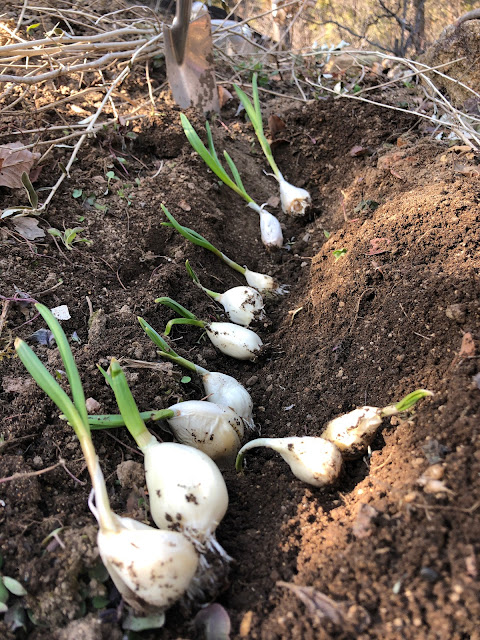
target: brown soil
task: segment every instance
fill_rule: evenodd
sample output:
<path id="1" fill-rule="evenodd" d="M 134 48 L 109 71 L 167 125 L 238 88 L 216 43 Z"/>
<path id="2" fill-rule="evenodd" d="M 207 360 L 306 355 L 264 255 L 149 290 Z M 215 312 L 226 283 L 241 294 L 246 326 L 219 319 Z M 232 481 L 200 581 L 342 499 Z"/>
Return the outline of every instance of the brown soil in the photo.
<path id="1" fill-rule="evenodd" d="M 466 151 L 421 136 L 410 117 L 369 105 L 327 100 L 293 108 L 269 103 L 288 125 L 274 151 L 280 167 L 290 181 L 311 191 L 314 205 L 305 219 L 291 219 L 276 211 L 284 226 L 286 248 L 269 254 L 261 247 L 257 216 L 215 179 L 189 147 L 179 124 L 178 109 L 160 99 L 159 114 L 136 128 L 136 139 L 111 130 L 84 143 L 73 169 L 41 222 L 42 228 L 83 226 L 91 245 L 77 244 L 71 252 L 48 236 L 39 242 L 25 242 L 8 222 L 0 227 L 0 293 L 8 299 L 21 291 L 51 307 L 67 304 L 72 318 L 62 323 L 67 335 L 78 334 L 71 344 L 87 395 L 101 403 L 100 413 L 117 412 L 111 394 L 96 367 L 113 356 L 155 362 L 157 352 L 136 321 L 140 315 L 160 331 L 174 314 L 153 301 L 157 296 L 171 296 L 203 318 L 219 316 L 219 309 L 188 280 L 183 262 L 188 258 L 205 285 L 222 292 L 242 280 L 216 257 L 163 226 L 162 201 L 182 223 L 197 230 L 237 261 L 291 286 L 289 294 L 267 302 L 268 320 L 258 330 L 268 348 L 257 363 L 236 362 L 218 354 L 193 326 L 173 329 L 176 349 L 209 369 L 231 373 L 249 388 L 255 403 L 255 419 L 263 436 L 320 435 L 327 420 L 361 405 L 385 406 L 420 386 L 436 392 L 433 398 L 421 401 L 413 415 L 385 421 L 367 457 L 347 464 L 341 481 L 333 488 L 315 490 L 296 479 L 279 456 L 262 448 L 248 454 L 244 473 L 224 472 L 230 495 L 229 511 L 218 529 L 218 540 L 235 560 L 228 588 L 217 598 L 232 618 L 232 638 L 309 640 L 334 638 L 479 639 L 478 556 L 480 549 L 480 455 L 478 450 L 480 398 L 476 347 L 480 338 L 479 179 L 460 168 L 476 162 Z M 4 302 L 0 346 L 1 477 L 36 472 L 62 461 L 54 470 L 1 483 L 0 540 L 4 574 L 20 580 L 29 594 L 19 601 L 32 614 L 16 632 L 8 621 L 0 622 L 2 638 L 122 638 L 120 622 L 113 621 L 120 598 L 99 574 L 94 522 L 87 506 L 90 484 L 74 434 L 13 354 L 11 336 L 27 337 L 44 325 L 30 305 Z M 126 461 L 142 462 L 126 431 L 93 434 L 115 511 L 148 519 L 142 475 L 117 478 L 117 466 Z M 274 181 L 262 172 L 267 166 L 249 126 L 235 117 L 235 106 L 227 108 L 213 131 L 219 149 L 226 148 L 238 164 L 248 190 L 260 204 L 276 193 Z M 198 379 L 183 384 L 177 366 L 158 370 L 129 368 L 128 379 L 140 410 L 165 408 L 179 399 L 200 399 L 202 392 Z M 195 638 L 191 622 L 174 606 L 163 629 L 141 635 L 145 638 Z M 69 150 L 55 149 L 35 185 L 38 190 L 54 183 Z M 342 616 L 337 623 L 321 619 L 320 593 L 335 601 Z M 51 371 L 63 368 L 56 348 L 33 347 Z M 309 607 L 281 582 L 314 588 Z M 1 209 L 24 197 L 22 192 L 0 187 Z M 75 188 L 108 207 L 104 212 L 71 195 Z M 112 168 L 121 179 L 108 194 L 105 173 Z M 436 474 L 437 484 L 418 482 L 424 473 Z M 128 176 L 111 154 L 125 156 Z M 355 144 L 369 151 L 364 155 L 349 155 Z M 105 596 L 109 603 L 96 612 L 97 596 Z M 121 183 L 129 200 L 115 193 Z M 347 250 L 336 262 L 333 250 Z M 197 127 L 203 122 L 190 114 Z"/>

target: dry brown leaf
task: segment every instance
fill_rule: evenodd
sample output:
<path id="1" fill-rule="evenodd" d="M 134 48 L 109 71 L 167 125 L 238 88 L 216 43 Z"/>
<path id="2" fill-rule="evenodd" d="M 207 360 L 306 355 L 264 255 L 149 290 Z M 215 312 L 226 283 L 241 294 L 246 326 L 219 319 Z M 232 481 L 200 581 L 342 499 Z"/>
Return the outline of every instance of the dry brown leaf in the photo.
<path id="1" fill-rule="evenodd" d="M 23 188 L 21 177 L 24 172 L 29 174 L 32 167 L 36 160 L 40 157 L 40 153 L 32 153 L 27 149 L 23 149 L 24 145 L 20 141 L 3 145 L 0 145 L 0 158 L 2 162 L 0 169 L 0 185 L 12 188 Z"/>
<path id="2" fill-rule="evenodd" d="M 38 226 L 38 221 L 32 218 L 28 217 L 19 217 L 12 220 L 15 230 L 24 238 L 30 241 L 45 237 L 45 231 Z"/>
<path id="3" fill-rule="evenodd" d="M 350 149 L 349 154 L 352 157 L 356 157 L 365 155 L 369 154 L 369 150 L 366 148 L 360 145 L 356 145 Z"/>
<path id="4" fill-rule="evenodd" d="M 223 86 L 219 85 L 218 87 L 219 99 L 220 108 L 223 108 L 233 97 L 233 96 L 230 91 L 229 91 L 225 88 Z"/>
<path id="5" fill-rule="evenodd" d="M 277 133 L 286 129 L 286 124 L 281 118 L 274 114 L 271 114 L 268 119 L 268 125 L 271 136 L 274 137 Z"/>

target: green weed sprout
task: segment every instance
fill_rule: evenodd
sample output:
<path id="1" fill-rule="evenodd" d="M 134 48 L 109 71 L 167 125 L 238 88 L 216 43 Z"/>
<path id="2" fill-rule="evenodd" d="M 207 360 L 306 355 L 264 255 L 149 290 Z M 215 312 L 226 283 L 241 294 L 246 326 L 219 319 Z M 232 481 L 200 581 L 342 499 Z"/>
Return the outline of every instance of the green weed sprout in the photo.
<path id="1" fill-rule="evenodd" d="M 249 196 L 244 186 L 237 168 L 235 164 L 227 152 L 224 150 L 224 156 L 235 180 L 231 179 L 223 167 L 216 152 L 214 145 L 210 127 L 208 122 L 206 122 L 206 128 L 209 148 L 207 149 L 186 116 L 181 112 L 181 122 L 186 136 L 191 145 L 204 161 L 220 180 L 246 201 L 248 206 L 258 213 L 260 217 L 260 226 L 262 242 L 267 248 L 280 247 L 283 245 L 283 236 L 280 224 L 277 218 L 269 212 L 265 210 L 264 205 L 260 206 Z"/>
<path id="2" fill-rule="evenodd" d="M 278 285 L 272 277 L 261 273 L 252 271 L 246 266 L 242 266 L 231 259 L 218 249 L 203 236 L 192 229 L 180 224 L 163 204 L 160 205 L 162 209 L 169 221 L 161 224 L 172 227 L 178 231 L 181 235 L 194 244 L 208 250 L 217 256 L 230 267 L 244 276 L 248 284 L 262 293 L 266 295 L 273 294 L 277 294 L 281 295 L 287 292 L 285 285 Z"/>
<path id="3" fill-rule="evenodd" d="M 311 197 L 308 191 L 302 188 L 296 187 L 285 180 L 274 159 L 270 145 L 265 135 L 263 125 L 259 97 L 257 80 L 258 74 L 254 73 L 252 83 L 253 105 L 246 93 L 236 85 L 233 86 L 245 110 L 247 115 L 253 126 L 258 140 L 268 162 L 279 185 L 281 202 L 284 213 L 295 216 L 299 216 L 304 215 L 306 209 L 311 203 Z"/>

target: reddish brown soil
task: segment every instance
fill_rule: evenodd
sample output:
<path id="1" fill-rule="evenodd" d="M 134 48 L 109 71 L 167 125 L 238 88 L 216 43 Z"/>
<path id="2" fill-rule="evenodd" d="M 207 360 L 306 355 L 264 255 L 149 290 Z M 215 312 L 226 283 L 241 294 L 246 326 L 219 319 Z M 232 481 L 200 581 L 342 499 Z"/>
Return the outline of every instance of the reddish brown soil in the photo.
<path id="1" fill-rule="evenodd" d="M 322 101 L 280 111 L 288 126 L 274 152 L 287 179 L 312 191 L 313 206 L 305 219 L 291 219 L 272 209 L 281 219 L 288 248 L 267 254 L 259 240 L 258 217 L 216 180 L 192 151 L 181 130 L 177 109 L 160 102 L 160 114 L 139 126 L 134 141 L 121 132 L 107 132 L 87 142 L 41 224 L 42 228 L 83 226 L 92 245 L 77 244 L 72 252 L 48 238 L 36 243 L 22 241 L 8 222 L 0 227 L 0 277 L 2 297 L 12 298 L 19 290 L 51 307 L 67 303 L 72 319 L 62 324 L 68 336 L 76 332 L 80 341 L 71 343 L 87 395 L 101 403 L 101 412 L 116 412 L 112 395 L 95 366 L 114 356 L 154 362 L 157 353 L 136 322 L 140 315 L 160 331 L 173 314 L 153 301 L 157 296 L 171 296 L 206 319 L 220 312 L 188 279 L 183 262 L 188 258 L 206 286 L 221 291 L 242 282 L 238 275 L 205 250 L 193 246 L 163 224 L 162 201 L 183 224 L 194 228 L 241 264 L 271 274 L 290 287 L 290 294 L 267 302 L 268 320 L 258 330 L 268 347 L 258 363 L 236 362 L 218 354 L 194 327 L 174 328 L 175 348 L 207 368 L 231 373 L 249 388 L 255 403 L 255 418 L 263 436 L 320 435 L 327 420 L 360 405 L 385 406 L 419 386 L 434 391 L 434 398 L 421 401 L 413 415 L 385 422 L 373 444 L 371 455 L 349 464 L 336 487 L 315 490 L 296 479 L 278 455 L 264 449 L 248 453 L 245 473 L 225 472 L 230 498 L 229 510 L 218 530 L 218 540 L 235 560 L 229 587 L 217 598 L 232 618 L 232 638 L 312 640 L 332 638 L 443 640 L 478 638 L 478 577 L 480 486 L 478 359 L 475 350 L 461 351 L 470 333 L 477 349 L 480 336 L 479 180 L 458 170 L 476 161 L 465 152 L 421 136 L 409 116 L 352 102 Z M 12 336 L 28 337 L 43 325 L 31 306 L 3 302 L 0 372 L 1 477 L 44 470 L 62 460 L 64 467 L 0 484 L 0 545 L 4 560 L 3 573 L 21 581 L 29 595 L 19 601 L 31 614 L 23 630 L 0 621 L 2 638 L 122 638 L 121 625 L 108 617 L 119 602 L 110 582 L 99 583 L 94 520 L 86 505 L 90 484 L 75 436 L 11 352 Z M 126 431 L 94 433 L 114 510 L 148 519 L 142 475 L 119 484 L 115 470 L 123 460 L 142 461 Z M 266 164 L 248 126 L 235 117 L 235 107 L 228 108 L 213 131 L 219 149 L 226 148 L 238 164 L 251 195 L 261 203 L 277 192 L 273 180 L 263 174 Z M 128 378 L 140 410 L 166 407 L 179 399 L 200 399 L 202 392 L 198 379 L 181 384 L 182 371 L 171 367 L 164 370 L 128 369 Z M 323 621 L 281 582 L 312 588 L 334 600 L 344 614 L 341 624 Z M 145 638 L 195 638 L 190 619 L 173 607 L 162 630 L 141 635 Z M 35 187 L 51 186 L 58 176 L 55 162 L 69 160 L 66 149 L 55 149 Z M 131 200 L 107 193 L 105 174 L 112 164 Z M 52 371 L 62 367 L 56 348 L 33 347 Z M 71 196 L 74 188 L 95 196 L 108 211 L 94 210 Z M 420 477 L 433 465 L 441 477 L 440 490 L 419 484 Z M 22 194 L 0 186 L 1 209 L 17 203 Z M 92 598 L 102 594 L 111 599 L 105 609 L 96 612 Z M 111 150 L 127 159 L 128 177 L 112 157 Z M 368 155 L 352 157 L 348 151 L 357 144 L 369 149 Z M 333 250 L 346 249 L 346 254 L 335 262 Z M 59 528 L 58 543 L 48 535 Z"/>

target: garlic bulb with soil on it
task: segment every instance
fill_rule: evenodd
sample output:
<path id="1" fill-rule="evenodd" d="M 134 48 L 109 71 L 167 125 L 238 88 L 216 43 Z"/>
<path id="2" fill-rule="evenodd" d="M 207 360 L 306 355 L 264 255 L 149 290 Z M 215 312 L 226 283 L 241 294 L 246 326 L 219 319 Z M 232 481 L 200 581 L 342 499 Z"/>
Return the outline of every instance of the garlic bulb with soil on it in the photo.
<path id="1" fill-rule="evenodd" d="M 306 210 L 311 204 L 311 197 L 308 191 L 302 188 L 293 185 L 286 181 L 276 163 L 269 143 L 264 132 L 262 117 L 259 98 L 257 78 L 258 74 L 254 72 L 252 80 L 252 86 L 253 104 L 245 92 L 244 92 L 235 84 L 234 88 L 254 128 L 258 140 L 268 162 L 279 185 L 281 203 L 283 212 L 289 215 L 296 216 L 300 216 L 304 215 Z"/>
<path id="2" fill-rule="evenodd" d="M 246 201 L 248 206 L 260 214 L 260 222 L 261 238 L 264 245 L 269 249 L 282 247 L 283 243 L 283 236 L 280 223 L 277 218 L 270 213 L 264 210 L 264 205 L 260 207 L 247 193 L 238 170 L 232 159 L 226 151 L 224 151 L 224 157 L 233 176 L 233 181 L 223 167 L 219 159 L 214 146 L 213 139 L 209 123 L 206 121 L 206 128 L 209 148 L 207 149 L 186 116 L 182 112 L 180 116 L 183 128 L 189 142 L 211 170 L 219 177 L 221 181 Z"/>
<path id="3" fill-rule="evenodd" d="M 241 470 L 244 456 L 246 451 L 258 447 L 270 448 L 278 452 L 287 463 L 296 477 L 306 483 L 316 487 L 322 487 L 334 483 L 341 473 L 343 460 L 340 452 L 336 446 L 330 442 L 317 437 L 306 437 L 266 438 L 259 438 L 249 442 L 241 448 L 237 456 L 236 467 L 237 471 Z"/>
<path id="4" fill-rule="evenodd" d="M 168 336 L 173 326 L 179 324 L 193 325 L 204 328 L 211 342 L 223 353 L 240 360 L 255 360 L 259 354 L 263 344 L 259 336 L 254 332 L 246 327 L 226 322 L 209 322 L 198 320 L 194 314 L 172 299 L 168 297 L 156 298 L 155 302 L 165 305 L 177 312 L 181 317 L 174 318 L 167 323 L 165 330 L 164 335 Z"/>
<path id="5" fill-rule="evenodd" d="M 195 448 L 206 454 L 221 467 L 233 466 L 244 436 L 244 422 L 233 409 L 206 401 L 191 400 L 179 403 L 168 408 L 175 413 L 172 418 L 166 418 L 171 431 L 178 442 Z"/>
<path id="6" fill-rule="evenodd" d="M 201 376 L 207 400 L 221 406 L 230 407 L 241 417 L 249 429 L 255 429 L 253 417 L 253 402 L 250 395 L 243 385 L 230 375 L 218 372 L 211 372 L 176 353 L 162 337 L 142 318 L 138 317 L 138 321 L 145 332 L 159 349 L 158 354 L 164 358 L 168 359 Z"/>
<path id="7" fill-rule="evenodd" d="M 230 558 L 217 541 L 214 534 L 228 507 L 228 494 L 224 479 L 218 467 L 210 457 L 196 448 L 174 442 L 159 442 L 146 428 L 119 363 L 112 358 L 108 374 L 102 371 L 113 390 L 120 412 L 125 424 L 144 456 L 145 477 L 149 495 L 151 517 L 159 529 L 179 532 L 191 542 L 200 555 L 198 569 L 186 595 L 191 598 L 214 597 L 217 588 L 228 572 Z"/>
<path id="8" fill-rule="evenodd" d="M 338 417 L 330 421 L 321 435 L 322 438 L 335 444 L 340 450 L 345 459 L 354 459 L 366 453 L 385 417 L 396 415 L 412 408 L 421 398 L 433 395 L 431 391 L 419 389 L 404 397 L 400 402 L 381 408 L 365 406 Z"/>
<path id="9" fill-rule="evenodd" d="M 104 477 L 93 444 L 90 431 L 84 393 L 78 371 L 66 337 L 58 322 L 44 305 L 36 304 L 36 308 L 47 323 L 55 338 L 72 392 L 73 402 L 25 342 L 17 338 L 15 342 L 16 352 L 30 374 L 65 416 L 79 440 L 92 483 L 95 499 L 95 507 L 91 499 L 90 504 L 99 525 L 97 540 L 100 554 L 109 574 L 125 601 L 140 615 L 160 615 L 175 602 L 185 595 L 193 584 L 200 565 L 198 553 L 193 544 L 181 532 L 161 531 L 130 518 L 122 518 L 111 510 Z"/>
<path id="10" fill-rule="evenodd" d="M 221 294 L 205 288 L 200 282 L 196 274 L 187 259 L 186 266 L 187 272 L 195 284 L 209 296 L 218 302 L 224 307 L 227 317 L 232 322 L 247 327 L 253 322 L 261 320 L 265 318 L 264 305 L 263 299 L 259 291 L 251 287 L 243 286 L 234 287 Z"/>

